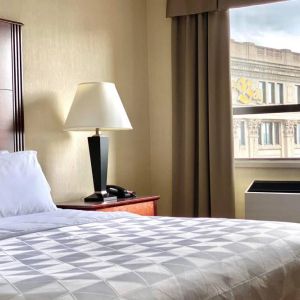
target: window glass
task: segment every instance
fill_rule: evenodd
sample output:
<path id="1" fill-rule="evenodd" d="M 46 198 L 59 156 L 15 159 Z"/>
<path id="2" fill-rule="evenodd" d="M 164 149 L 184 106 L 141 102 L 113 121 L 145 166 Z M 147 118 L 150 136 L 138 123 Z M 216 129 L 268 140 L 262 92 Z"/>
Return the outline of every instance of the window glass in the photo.
<path id="1" fill-rule="evenodd" d="M 296 106 L 300 103 L 300 24 L 299 20 L 300 0 L 293 0 L 289 1 L 234 9 L 230 10 L 231 32 L 231 66 L 232 100 L 234 115 L 234 146 L 236 158 L 291 158 L 300 157 L 300 106 Z M 263 112 L 257 113 L 257 108 L 263 108 Z"/>
<path id="2" fill-rule="evenodd" d="M 275 103 L 275 88 L 274 83 L 270 82 L 268 83 L 267 96 L 267 103 L 270 104 Z"/>
<path id="3" fill-rule="evenodd" d="M 300 104 L 300 85 L 296 85 L 296 91 L 297 99 L 297 103 Z"/>
<path id="4" fill-rule="evenodd" d="M 271 122 L 261 122 L 260 127 L 259 125 L 260 137 L 260 144 L 263 145 L 272 145 L 273 143 L 274 136 L 273 135 L 273 123 Z"/>
<path id="5" fill-rule="evenodd" d="M 294 130 L 294 142 L 297 146 L 298 145 L 300 144 L 300 124 L 296 124 Z"/>
<path id="6" fill-rule="evenodd" d="M 261 101 L 264 105 L 266 102 L 266 82 L 260 81 L 259 84 L 259 96 L 261 97 Z"/>
<path id="7" fill-rule="evenodd" d="M 246 145 L 245 136 L 245 121 L 241 121 L 240 125 L 239 136 L 239 144 L 242 146 Z"/>
<path id="8" fill-rule="evenodd" d="M 274 125 L 274 144 L 276 145 L 280 145 L 280 124 L 279 122 L 275 122 Z"/>
<path id="9" fill-rule="evenodd" d="M 282 104 L 284 103 L 283 98 L 283 84 L 281 83 L 277 83 L 276 86 L 275 102 L 277 104 Z"/>

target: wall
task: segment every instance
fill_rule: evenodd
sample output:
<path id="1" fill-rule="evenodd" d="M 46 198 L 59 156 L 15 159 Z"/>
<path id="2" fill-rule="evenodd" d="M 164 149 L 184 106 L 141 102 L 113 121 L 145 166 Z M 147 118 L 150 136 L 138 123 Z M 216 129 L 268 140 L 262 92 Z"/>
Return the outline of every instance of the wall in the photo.
<path id="1" fill-rule="evenodd" d="M 161 200 L 159 201 L 158 212 L 162 215 L 171 215 L 172 209 L 172 115 L 172 102 L 171 79 L 171 20 L 165 17 L 166 5 L 166 0 L 147 0 L 147 16 L 148 38 L 148 58 L 149 104 L 150 126 L 150 135 L 151 181 L 152 193 L 161 195 Z"/>
<path id="2" fill-rule="evenodd" d="M 159 213 L 165 215 L 171 215 L 171 178 L 172 168 L 171 145 L 171 21 L 165 18 L 165 0 L 62 0 L 0 0 L 1 13 L 0 17 L 23 22 L 24 78 L 24 92 L 26 123 L 26 138 L 27 148 L 38 150 L 42 165 L 53 189 L 53 194 L 56 201 L 72 199 L 83 196 L 92 191 L 91 175 L 86 137 L 92 133 L 64 133 L 62 128 L 78 82 L 97 80 L 115 81 L 133 126 L 134 131 L 115 133 L 111 138 L 109 181 L 135 189 L 141 194 L 155 193 L 160 194 Z M 244 217 L 244 192 L 253 179 L 283 179 L 300 180 L 300 169 L 246 168 L 237 168 L 235 173 L 236 187 L 236 213 L 239 218 Z"/>
<path id="3" fill-rule="evenodd" d="M 52 188 L 53 195 L 56 201 L 75 199 L 93 192 L 92 181 L 86 137 L 92 133 L 71 133 L 63 131 L 63 125 L 73 98 L 78 83 L 89 81 L 112 81 L 116 84 L 134 129 L 130 131 L 111 134 L 111 145 L 109 163 L 109 182 L 119 184 L 135 190 L 140 194 L 147 194 L 151 193 L 150 182 L 150 139 L 148 95 L 146 1 L 135 0 L 0 0 L 1 13 L 0 17 L 24 23 L 23 34 L 25 124 L 26 134 L 26 148 L 38 150 L 40 161 Z"/>

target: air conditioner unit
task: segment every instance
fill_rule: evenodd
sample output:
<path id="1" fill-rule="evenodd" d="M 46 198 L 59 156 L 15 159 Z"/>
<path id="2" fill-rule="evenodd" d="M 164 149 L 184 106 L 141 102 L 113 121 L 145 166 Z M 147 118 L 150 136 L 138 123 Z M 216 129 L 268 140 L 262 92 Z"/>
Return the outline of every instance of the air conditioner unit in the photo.
<path id="1" fill-rule="evenodd" d="M 246 219 L 259 220 L 281 221 L 290 222 L 295 222 L 300 223 L 300 181 L 266 181 L 254 180 L 245 193 L 245 215 Z"/>

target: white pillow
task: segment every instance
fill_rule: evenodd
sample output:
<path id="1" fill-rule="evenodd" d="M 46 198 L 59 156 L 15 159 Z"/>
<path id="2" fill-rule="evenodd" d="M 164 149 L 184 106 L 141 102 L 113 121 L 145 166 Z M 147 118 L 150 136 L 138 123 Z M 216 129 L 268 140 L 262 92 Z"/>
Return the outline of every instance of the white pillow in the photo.
<path id="1" fill-rule="evenodd" d="M 0 153 L 0 155 L 5 154 L 9 154 L 9 152 L 5 150 L 1 150 Z"/>
<path id="2" fill-rule="evenodd" d="M 26 151 L 22 152 L 9 153 L 4 155 L 0 155 L 0 218 L 4 217 L 29 214 L 40 212 L 52 211 L 57 209 L 51 197 L 50 191 L 50 187 L 37 160 L 37 153 L 34 151 Z"/>

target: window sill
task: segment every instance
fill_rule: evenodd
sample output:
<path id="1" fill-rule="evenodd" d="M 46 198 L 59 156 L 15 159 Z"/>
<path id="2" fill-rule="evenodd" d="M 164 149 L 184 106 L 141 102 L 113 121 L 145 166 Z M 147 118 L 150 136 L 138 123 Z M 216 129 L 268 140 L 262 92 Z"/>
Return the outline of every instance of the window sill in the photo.
<path id="1" fill-rule="evenodd" d="M 281 150 L 282 147 L 279 145 L 259 145 L 258 148 L 258 150 L 263 150 L 261 151 L 266 150 Z"/>
<path id="2" fill-rule="evenodd" d="M 300 168 L 300 158 L 298 159 L 235 159 L 234 162 L 234 167 L 237 168 L 272 168 L 291 169 Z"/>

